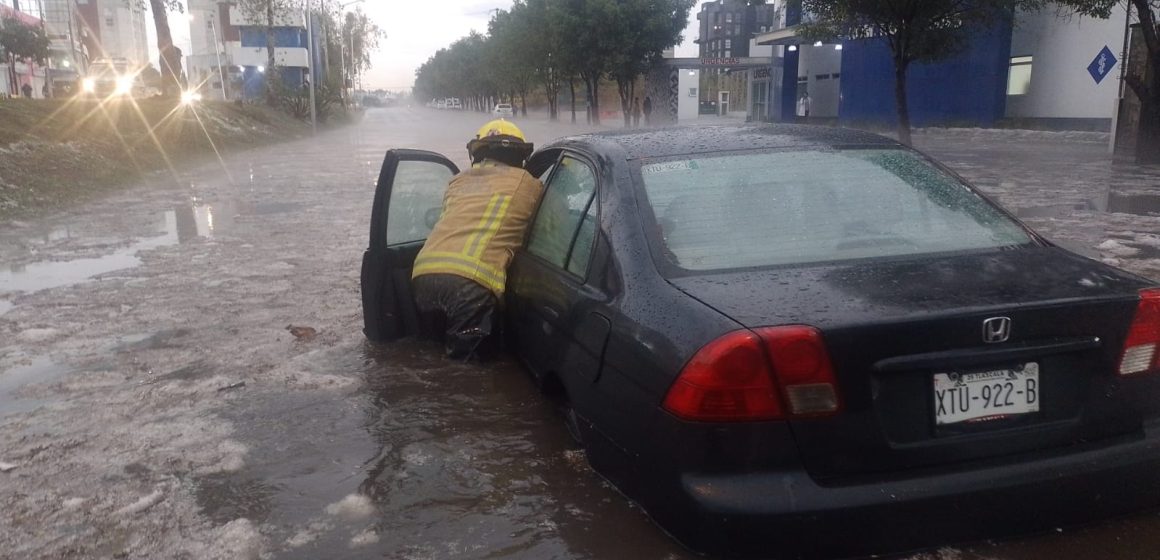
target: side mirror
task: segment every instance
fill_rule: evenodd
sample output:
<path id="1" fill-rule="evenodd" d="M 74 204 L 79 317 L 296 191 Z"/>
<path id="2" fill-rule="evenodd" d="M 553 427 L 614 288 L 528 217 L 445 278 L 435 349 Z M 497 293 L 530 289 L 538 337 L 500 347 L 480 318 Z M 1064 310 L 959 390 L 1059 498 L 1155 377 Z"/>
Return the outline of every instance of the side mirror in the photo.
<path id="1" fill-rule="evenodd" d="M 441 208 L 431 208 L 426 211 L 425 216 L 425 224 L 429 230 L 433 230 L 438 222 L 441 215 Z"/>

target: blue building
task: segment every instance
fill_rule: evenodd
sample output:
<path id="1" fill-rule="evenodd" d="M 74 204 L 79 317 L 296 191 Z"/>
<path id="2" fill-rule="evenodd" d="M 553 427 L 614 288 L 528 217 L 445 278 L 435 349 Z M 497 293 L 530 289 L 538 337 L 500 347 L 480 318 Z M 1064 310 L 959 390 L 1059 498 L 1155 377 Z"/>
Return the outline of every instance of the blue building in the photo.
<path id="1" fill-rule="evenodd" d="M 227 36 L 227 48 L 233 65 L 240 67 L 244 94 L 247 98 L 263 97 L 265 90 L 265 81 L 271 71 L 279 72 L 282 83 L 289 88 L 308 88 L 311 68 L 317 85 L 325 74 L 325 57 L 322 51 L 322 41 L 317 18 L 310 17 L 314 29 L 313 44 L 309 44 L 305 13 L 298 11 L 285 13 L 276 17 L 274 31 L 275 59 L 276 69 L 268 69 L 267 33 L 264 21 L 251 21 L 243 10 L 232 6 L 229 13 L 231 29 Z"/>
<path id="2" fill-rule="evenodd" d="M 1014 24 L 1010 22 L 976 34 L 962 54 L 934 64 L 912 63 L 908 73 L 908 98 L 913 126 L 992 126 L 1005 123 L 1072 129 L 1111 130 L 1121 89 L 1120 80 L 1127 15 L 1123 8 L 1109 20 L 1060 16 L 1053 11 L 1017 14 Z M 893 126 L 897 121 L 894 65 L 886 42 L 878 38 L 836 44 L 804 43 L 794 29 L 802 20 L 799 2 L 781 0 L 783 18 L 776 30 L 756 35 L 756 44 L 775 46 L 770 85 L 754 84 L 768 89 L 768 120 L 785 121 L 804 118 L 808 106 L 809 120 L 862 126 L 869 125 Z"/>

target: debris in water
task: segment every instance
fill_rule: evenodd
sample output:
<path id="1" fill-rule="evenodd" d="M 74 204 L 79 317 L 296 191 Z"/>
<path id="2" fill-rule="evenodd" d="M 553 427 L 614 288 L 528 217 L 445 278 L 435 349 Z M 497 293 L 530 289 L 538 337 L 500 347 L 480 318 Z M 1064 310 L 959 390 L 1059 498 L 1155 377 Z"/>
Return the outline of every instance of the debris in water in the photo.
<path id="1" fill-rule="evenodd" d="M 351 494 L 337 502 L 329 505 L 325 508 L 326 514 L 343 517 L 349 519 L 356 519 L 368 517 L 374 513 L 374 506 L 370 499 L 366 496 L 357 494 Z"/>
<path id="2" fill-rule="evenodd" d="M 317 333 L 316 329 L 308 326 L 300 326 L 288 325 L 286 328 L 294 337 L 300 341 L 308 341 L 313 339 Z"/>
<path id="3" fill-rule="evenodd" d="M 143 512 L 151 508 L 164 500 L 165 494 L 160 490 L 155 490 L 154 492 L 141 498 L 135 502 L 117 511 L 115 515 L 131 515 Z"/>
<path id="4" fill-rule="evenodd" d="M 240 388 L 245 387 L 246 383 L 244 381 L 240 381 L 226 386 L 220 387 L 216 390 L 219 392 L 222 392 Z"/>
<path id="5" fill-rule="evenodd" d="M 0 461 L 0 472 L 8 472 L 17 468 L 19 465 L 11 463 Z"/>

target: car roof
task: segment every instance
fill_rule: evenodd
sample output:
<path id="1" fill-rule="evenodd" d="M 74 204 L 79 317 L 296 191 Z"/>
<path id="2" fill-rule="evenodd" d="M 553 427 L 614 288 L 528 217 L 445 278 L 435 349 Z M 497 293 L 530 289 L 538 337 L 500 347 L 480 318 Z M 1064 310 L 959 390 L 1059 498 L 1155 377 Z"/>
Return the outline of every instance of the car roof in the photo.
<path id="1" fill-rule="evenodd" d="M 681 126 L 648 130 L 626 130 L 602 132 L 564 138 L 552 143 L 552 147 L 572 144 L 586 144 L 601 152 L 620 149 L 628 160 L 656 158 L 691 154 L 758 149 L 801 150 L 813 148 L 832 149 L 855 147 L 881 147 L 892 148 L 903 147 L 896 141 L 881 135 L 851 129 L 823 126 L 784 124 L 748 124 L 742 125 Z"/>

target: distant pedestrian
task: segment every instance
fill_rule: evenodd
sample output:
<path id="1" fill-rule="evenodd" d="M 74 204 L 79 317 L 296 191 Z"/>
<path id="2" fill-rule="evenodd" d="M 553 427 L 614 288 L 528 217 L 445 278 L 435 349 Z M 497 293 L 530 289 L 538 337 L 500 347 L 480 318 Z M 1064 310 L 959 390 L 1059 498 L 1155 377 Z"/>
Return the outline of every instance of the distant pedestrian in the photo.
<path id="1" fill-rule="evenodd" d="M 649 126 L 651 123 L 651 115 L 653 108 L 652 101 L 650 96 L 646 96 L 643 103 L 643 108 L 644 118 L 646 126 Z"/>
<path id="2" fill-rule="evenodd" d="M 30 83 L 25 83 L 21 88 L 24 96 L 31 99 L 33 96 L 33 88 Z"/>
<path id="3" fill-rule="evenodd" d="M 631 109 L 632 122 L 634 128 L 639 128 L 640 124 L 641 116 L 641 107 L 639 98 L 634 98 Z"/>
<path id="4" fill-rule="evenodd" d="M 807 118 L 810 116 L 811 108 L 811 100 L 808 92 L 803 94 L 799 100 L 798 107 L 798 116 Z"/>
<path id="5" fill-rule="evenodd" d="M 42 87 L 42 96 L 44 99 L 48 99 L 51 97 L 49 83 L 46 81 Z"/>

